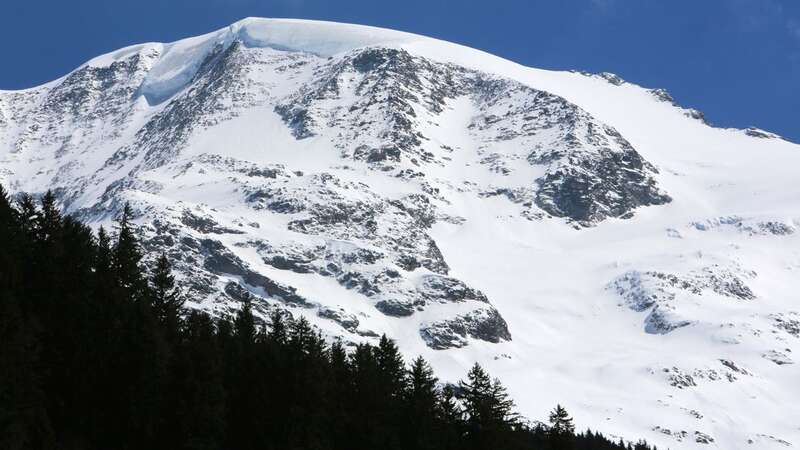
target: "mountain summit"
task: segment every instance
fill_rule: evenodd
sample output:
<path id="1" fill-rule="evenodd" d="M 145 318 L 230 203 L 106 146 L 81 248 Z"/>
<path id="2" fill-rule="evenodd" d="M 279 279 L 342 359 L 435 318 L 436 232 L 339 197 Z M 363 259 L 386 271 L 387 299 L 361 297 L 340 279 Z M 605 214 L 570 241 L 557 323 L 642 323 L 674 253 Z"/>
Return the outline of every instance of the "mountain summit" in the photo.
<path id="1" fill-rule="evenodd" d="M 13 192 L 41 193 L 51 188 L 66 211 L 96 226 L 108 225 L 126 202 L 131 204 L 147 249 L 173 258 L 189 307 L 228 316 L 247 298 L 262 318 L 277 308 L 308 319 L 329 338 L 358 344 L 388 333 L 408 356 L 424 355 L 442 375 L 457 377 L 476 360 L 504 379 L 526 416 L 543 419 L 550 406 L 560 402 L 575 413 L 576 421 L 614 436 L 641 437 L 668 448 L 780 448 L 800 444 L 800 371 L 793 355 L 800 351 L 800 185 L 797 181 L 800 147 L 764 130 L 714 129 L 698 111 L 678 106 L 665 90 L 641 88 L 614 75 L 536 70 L 470 48 L 412 34 L 363 26 L 299 20 L 250 18 L 205 35 L 174 42 L 135 45 L 95 58 L 52 83 L 21 91 L 0 91 L 0 182 Z"/>

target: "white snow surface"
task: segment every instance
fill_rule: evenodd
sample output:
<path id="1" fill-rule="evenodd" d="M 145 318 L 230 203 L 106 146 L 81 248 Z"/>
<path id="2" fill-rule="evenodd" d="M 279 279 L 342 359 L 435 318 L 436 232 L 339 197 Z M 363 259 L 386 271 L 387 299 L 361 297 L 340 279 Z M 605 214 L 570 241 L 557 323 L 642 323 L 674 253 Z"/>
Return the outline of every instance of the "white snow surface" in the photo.
<path id="1" fill-rule="evenodd" d="M 313 307 L 289 307 L 293 314 L 307 316 L 324 334 L 355 342 L 373 339 L 319 315 L 325 307 L 359 318 L 358 328 L 395 338 L 408 359 L 423 354 L 446 382 L 458 380 L 476 360 L 508 386 L 522 413 L 533 420 L 544 420 L 557 402 L 565 406 L 580 426 L 628 439 L 645 438 L 660 448 L 775 449 L 800 446 L 800 273 L 800 146 L 767 133 L 759 138 L 742 130 L 713 128 L 632 82 L 611 83 L 603 76 L 529 68 L 474 49 L 412 34 L 357 25 L 302 20 L 248 18 L 212 33 L 167 44 L 153 43 L 132 46 L 95 58 L 59 80 L 25 91 L 0 91 L 0 182 L 15 192 L 41 193 L 49 188 L 62 188 L 64 205 L 94 226 L 109 225 L 112 209 L 128 200 L 143 214 L 138 221 L 153 235 L 152 219 L 172 223 L 194 239 L 214 238 L 254 271 L 295 290 Z M 432 154 L 430 163 L 405 156 L 394 166 L 380 166 L 356 158 L 352 142 L 379 147 L 394 122 L 373 105 L 350 113 L 363 96 L 357 71 L 340 73 L 335 96 L 328 91 L 308 97 L 315 128 L 312 136 L 298 138 L 276 108 L 321 82 L 337 63 L 365 47 L 403 50 L 415 58 L 500 78 L 559 96 L 620 133 L 658 171 L 653 177 L 672 202 L 636 208 L 631 218 L 611 217 L 585 227 L 501 195 L 480 195 L 499 188 L 535 195 L 534 180 L 545 174 L 545 166 L 528 163 L 529 144 L 557 138 L 554 127 L 527 138 L 495 139 L 490 130 L 471 127 L 479 117 L 503 116 L 468 94 L 445 98 L 441 112 L 427 106 L 418 92 L 434 91 L 430 77 L 424 77 L 412 103 L 412 127 L 424 137 L 419 148 Z M 467 336 L 464 347 L 434 350 L 421 338 L 420 327 L 488 307 L 477 301 L 433 303 L 405 318 L 381 314 L 373 305 L 383 297 L 417 295 L 434 268 L 404 269 L 388 262 L 402 277 L 386 281 L 384 293 L 370 297 L 323 273 L 286 270 L 265 262 L 265 255 L 306 253 L 318 248 L 337 256 L 363 248 L 391 253 L 392 237 L 421 228 L 389 211 L 376 216 L 376 229 L 362 233 L 347 226 L 299 232 L 289 224 L 299 216 L 260 209 L 247 196 L 270 187 L 270 196 L 305 205 L 307 215 L 338 198 L 347 204 L 391 211 L 386 201 L 407 199 L 410 194 L 428 195 L 437 219 L 425 232 L 435 243 L 450 269 L 447 275 L 481 291 L 506 322 L 512 339 L 493 343 Z M 181 105 L 206 101 L 185 115 L 196 122 L 182 140 L 160 147 L 163 138 L 179 135 L 180 121 L 165 124 L 168 133 L 145 134 L 148 125 Z M 202 65 L 236 42 L 236 65 L 226 66 L 227 90 L 214 91 L 221 83 Z M 186 212 L 213 219 L 223 230 L 212 235 L 180 224 Z M 70 84 L 85 69 L 110 70 L 137 57 L 134 69 Z M 191 305 L 221 314 L 237 306 L 211 294 Z M 282 305 L 267 292 L 241 282 L 267 304 Z M 352 264 L 351 271 L 378 275 L 381 267 Z M 213 279 L 217 291 L 239 276 L 232 274 Z M 676 327 L 646 332 L 658 317 Z M 422 178 L 399 177 L 400 169 L 416 169 Z M 254 170 L 278 170 L 275 179 L 256 176 Z M 487 158 L 508 169 L 506 174 L 493 169 Z M 266 241 L 273 251 L 250 244 Z M 349 119 L 360 132 L 348 134 Z M 56 95 L 68 85 L 70 96 Z"/>

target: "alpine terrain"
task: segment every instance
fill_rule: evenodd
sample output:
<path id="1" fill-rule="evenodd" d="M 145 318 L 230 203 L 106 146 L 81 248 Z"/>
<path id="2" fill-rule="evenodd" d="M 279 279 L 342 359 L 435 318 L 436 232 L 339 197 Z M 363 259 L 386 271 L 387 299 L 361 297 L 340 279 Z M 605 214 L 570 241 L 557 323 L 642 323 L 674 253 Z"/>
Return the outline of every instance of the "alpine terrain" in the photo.
<path id="1" fill-rule="evenodd" d="M 412 34 L 355 25 L 296 20 L 249 18 L 209 34 L 176 42 L 135 45 L 93 59 L 62 78 L 36 88 L 0 92 L 0 183 L 12 192 L 40 194 L 51 188 L 65 211 L 95 227 L 108 226 L 129 202 L 148 253 L 171 257 L 190 308 L 228 317 L 248 298 L 262 319 L 278 308 L 306 318 L 328 338 L 350 343 L 374 342 L 385 332 L 408 357 L 423 355 L 443 378 L 460 376 L 476 361 L 501 378 L 527 418 L 543 421 L 555 403 L 566 405 L 578 422 L 616 438 L 644 438 L 662 448 L 779 449 L 800 445 L 800 147 L 762 129 L 720 129 L 709 125 L 699 111 L 678 106 L 664 90 L 643 88 L 612 75 L 536 70 L 473 49 Z"/>

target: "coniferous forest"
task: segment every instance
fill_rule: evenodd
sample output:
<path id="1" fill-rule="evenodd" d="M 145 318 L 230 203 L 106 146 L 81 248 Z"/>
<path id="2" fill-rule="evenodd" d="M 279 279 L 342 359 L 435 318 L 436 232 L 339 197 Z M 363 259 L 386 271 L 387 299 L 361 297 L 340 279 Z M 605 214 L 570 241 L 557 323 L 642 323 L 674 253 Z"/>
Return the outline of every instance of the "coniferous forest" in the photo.
<path id="1" fill-rule="evenodd" d="M 578 433 L 566 409 L 555 405 L 548 424 L 531 424 L 515 413 L 514 404 L 501 383 L 476 364 L 457 385 L 442 385 L 424 359 L 404 361 L 394 343 L 384 336 L 377 345 L 360 345 L 350 348 L 338 342 L 326 343 L 307 321 L 276 313 L 264 323 L 255 317 L 248 303 L 234 317 L 218 319 L 197 311 L 183 311 L 183 298 L 170 272 L 170 261 L 162 256 L 146 269 L 127 206 L 113 230 L 93 230 L 61 212 L 52 193 L 36 199 L 23 195 L 13 202 L 0 186 L 0 449 L 115 449 L 274 450 L 511 449 L 651 449 L 647 444 L 616 443 L 592 431 Z"/>

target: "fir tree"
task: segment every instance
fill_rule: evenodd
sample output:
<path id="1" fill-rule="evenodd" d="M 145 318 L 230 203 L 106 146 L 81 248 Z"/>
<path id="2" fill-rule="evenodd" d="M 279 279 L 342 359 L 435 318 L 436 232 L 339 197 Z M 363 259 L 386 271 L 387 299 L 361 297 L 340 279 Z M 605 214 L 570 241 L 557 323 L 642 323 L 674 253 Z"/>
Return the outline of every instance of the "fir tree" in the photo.
<path id="1" fill-rule="evenodd" d="M 36 242 L 38 236 L 39 212 L 33 199 L 29 194 L 21 194 L 17 203 L 18 207 L 18 214 L 20 226 L 23 232 L 31 243 Z"/>
<path id="2" fill-rule="evenodd" d="M 575 427 L 572 419 L 564 408 L 559 403 L 549 416 L 549 422 L 551 426 L 550 431 L 556 435 L 563 434 L 574 434 Z"/>
<path id="3" fill-rule="evenodd" d="M 517 423 L 517 415 L 513 412 L 514 404 L 508 395 L 504 387 L 497 379 L 493 381 L 477 362 L 468 373 L 466 382 L 460 382 L 466 418 L 466 432 L 471 448 L 480 449 L 487 449 L 498 443 Z"/>
<path id="4" fill-rule="evenodd" d="M 39 346 L 30 323 L 23 317 L 15 298 L 11 297 L 6 290 L 0 290 L 0 448 L 11 450 L 42 449 L 55 448 L 54 436 L 46 406 L 46 396 L 42 389 L 40 376 L 37 370 L 39 355 Z"/>
<path id="5" fill-rule="evenodd" d="M 177 404 L 175 413 L 176 421 L 179 427 L 179 446 L 188 450 L 215 450 L 221 448 L 225 430 L 225 394 L 223 380 L 222 354 L 215 333 L 215 328 L 211 319 L 204 313 L 193 311 L 188 315 L 183 333 L 179 364 L 180 376 L 175 379 L 176 388 L 180 394 L 177 398 Z"/>
<path id="6" fill-rule="evenodd" d="M 113 267 L 115 275 L 117 279 L 117 284 L 132 298 L 138 300 L 142 298 L 144 284 L 139 264 L 142 258 L 138 243 L 132 223 L 133 215 L 132 209 L 127 202 L 118 221 L 118 229 L 117 240 L 113 250 Z"/>
<path id="7" fill-rule="evenodd" d="M 452 450 L 459 449 L 462 445 L 462 436 L 464 431 L 463 412 L 459 404 L 455 394 L 455 390 L 453 384 L 447 384 L 442 388 L 436 412 L 441 428 L 439 435 L 439 440 L 442 450 Z"/>
<path id="8" fill-rule="evenodd" d="M 404 435 L 413 439 L 406 439 L 406 448 L 415 449 L 437 449 L 438 423 L 437 409 L 439 397 L 436 387 L 437 380 L 430 366 L 421 356 L 413 360 L 407 375 L 407 384 L 405 398 L 408 425 L 410 430 L 416 430 Z"/>
<path id="9" fill-rule="evenodd" d="M 100 225 L 97 235 L 94 262 L 94 267 L 98 280 L 97 284 L 102 294 L 108 293 L 114 281 L 113 270 L 113 251 L 111 247 L 111 242 L 110 238 L 103 227 Z"/>
<path id="10" fill-rule="evenodd" d="M 242 350 L 249 348 L 254 344 L 257 331 L 256 327 L 255 318 L 252 312 L 252 305 L 250 299 L 248 298 L 242 302 L 242 306 L 237 315 L 234 321 L 234 335 L 240 346 L 241 351 Z"/>
<path id="11" fill-rule="evenodd" d="M 394 399 L 399 399 L 402 393 L 405 382 L 405 376 L 404 363 L 402 357 L 396 344 L 384 334 L 381 338 L 375 351 L 375 355 L 377 362 L 378 372 L 387 395 Z"/>
<path id="12" fill-rule="evenodd" d="M 171 265 L 165 254 L 161 254 L 158 258 L 154 269 L 150 278 L 151 303 L 159 320 L 164 324 L 173 329 L 178 329 L 180 312 L 183 305 L 184 301 L 179 291 L 175 285 L 175 279 L 172 273 Z"/>
<path id="13" fill-rule="evenodd" d="M 19 236 L 20 225 L 19 220 L 19 214 L 12 204 L 4 188 L 0 184 L 0 242 L 4 243 L 4 249 L 0 253 L 0 289 L 16 286 L 21 275 L 18 251 L 21 244 L 20 240 L 23 236 Z"/>
<path id="14" fill-rule="evenodd" d="M 279 310 L 275 309 L 270 316 L 270 329 L 268 337 L 271 341 L 277 344 L 285 344 L 288 339 L 288 333 L 286 324 L 283 313 Z"/>
<path id="15" fill-rule="evenodd" d="M 41 241 L 53 241 L 55 234 L 61 229 L 61 213 L 57 206 L 54 194 L 49 190 L 41 197 L 41 213 L 38 218 L 38 229 Z"/>

